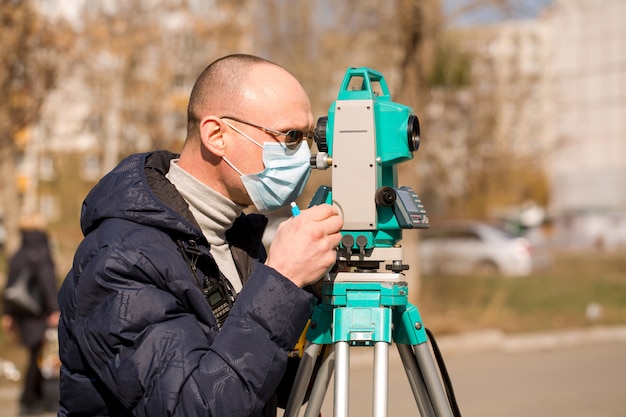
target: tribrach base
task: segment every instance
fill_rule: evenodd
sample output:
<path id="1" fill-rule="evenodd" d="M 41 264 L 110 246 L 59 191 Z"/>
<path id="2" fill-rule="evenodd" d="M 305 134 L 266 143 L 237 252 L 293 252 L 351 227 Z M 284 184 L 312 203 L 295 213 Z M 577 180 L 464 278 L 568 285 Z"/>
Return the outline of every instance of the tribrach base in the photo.
<path id="1" fill-rule="evenodd" d="M 317 371 L 304 416 L 309 417 L 318 417 L 334 370 L 335 375 L 334 386 L 334 417 L 349 417 L 349 358 L 351 346 L 374 346 L 374 358 L 373 417 L 386 417 L 388 412 L 388 397 L 389 347 L 392 343 L 396 344 L 420 413 L 422 417 L 453 417 L 452 409 L 431 355 L 427 336 L 417 308 L 408 302 L 407 283 L 398 281 L 399 274 L 365 274 L 362 281 L 342 280 L 324 283 L 324 302 L 315 309 L 307 335 L 307 342 L 285 412 L 284 417 L 297 417 L 302 406 L 313 372 L 322 345 L 328 345 L 332 347 Z M 384 279 L 374 282 L 371 275 Z M 353 279 L 361 274 L 351 274 Z"/>

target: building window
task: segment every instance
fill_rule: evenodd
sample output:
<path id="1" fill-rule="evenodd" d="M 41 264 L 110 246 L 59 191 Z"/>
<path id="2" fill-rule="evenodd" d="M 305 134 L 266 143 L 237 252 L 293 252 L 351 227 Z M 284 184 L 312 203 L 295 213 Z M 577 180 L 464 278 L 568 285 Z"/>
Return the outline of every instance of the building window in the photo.
<path id="1" fill-rule="evenodd" d="M 56 175 L 54 160 L 49 156 L 44 156 L 42 155 L 40 159 L 39 170 L 39 179 L 46 181 L 50 181 L 54 179 Z"/>

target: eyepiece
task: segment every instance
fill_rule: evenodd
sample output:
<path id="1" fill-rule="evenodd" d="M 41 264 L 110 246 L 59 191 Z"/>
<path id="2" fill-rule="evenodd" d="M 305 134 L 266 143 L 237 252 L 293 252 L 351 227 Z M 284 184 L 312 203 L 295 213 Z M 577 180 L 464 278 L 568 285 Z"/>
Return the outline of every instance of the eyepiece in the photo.
<path id="1" fill-rule="evenodd" d="M 316 144 L 319 151 L 321 152 L 328 153 L 328 147 L 326 139 L 327 135 L 327 129 L 328 117 L 324 116 L 318 119 L 316 127 L 314 131 L 314 140 Z"/>
<path id="2" fill-rule="evenodd" d="M 385 186 L 378 189 L 375 196 L 375 200 L 377 204 L 386 207 L 393 206 L 396 200 L 396 193 L 393 187 Z"/>

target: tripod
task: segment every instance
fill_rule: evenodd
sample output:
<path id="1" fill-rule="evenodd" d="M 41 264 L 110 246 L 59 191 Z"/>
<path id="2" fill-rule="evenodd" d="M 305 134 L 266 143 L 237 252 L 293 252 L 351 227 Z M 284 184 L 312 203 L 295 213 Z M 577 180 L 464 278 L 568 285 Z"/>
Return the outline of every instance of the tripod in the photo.
<path id="1" fill-rule="evenodd" d="M 441 376 L 446 384 L 445 390 L 432 357 L 428 343 L 429 338 L 417 308 L 408 302 L 408 287 L 400 271 L 392 269 L 403 269 L 400 261 L 398 268 L 391 267 L 392 273 L 368 272 L 357 269 L 357 272 L 339 272 L 332 281 L 328 276 L 323 285 L 323 302 L 314 310 L 307 333 L 307 340 L 284 416 L 289 417 L 297 416 L 303 403 L 308 389 L 312 385 L 304 417 L 318 417 L 334 370 L 335 375 L 334 386 L 334 417 L 349 417 L 349 358 L 351 346 L 374 346 L 374 358 L 373 417 L 387 417 L 388 396 L 389 348 L 392 342 L 396 344 L 421 416 L 426 417 L 445 417 L 460 416 L 449 379 L 436 344 L 433 349 L 440 366 Z M 331 351 L 322 362 L 313 381 L 312 375 L 323 345 L 330 345 Z"/>

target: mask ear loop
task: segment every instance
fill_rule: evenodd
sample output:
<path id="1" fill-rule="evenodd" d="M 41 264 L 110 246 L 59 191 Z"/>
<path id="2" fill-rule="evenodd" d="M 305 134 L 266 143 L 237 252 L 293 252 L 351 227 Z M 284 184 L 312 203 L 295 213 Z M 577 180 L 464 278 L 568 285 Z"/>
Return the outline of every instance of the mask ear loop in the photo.
<path id="1" fill-rule="evenodd" d="M 228 122 L 226 120 L 222 119 L 223 122 L 232 129 L 252 142 L 256 145 L 262 148 L 264 147 L 260 145 L 260 144 L 238 129 Z M 241 176 L 245 175 L 238 169 L 224 156 L 222 156 L 223 161 L 226 163 L 235 171 Z"/>
<path id="2" fill-rule="evenodd" d="M 224 156 L 222 158 L 227 165 L 228 165 L 241 176 L 245 175 L 238 169 Z"/>

